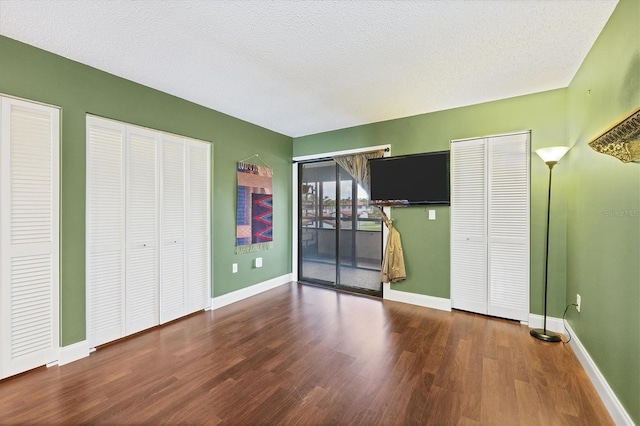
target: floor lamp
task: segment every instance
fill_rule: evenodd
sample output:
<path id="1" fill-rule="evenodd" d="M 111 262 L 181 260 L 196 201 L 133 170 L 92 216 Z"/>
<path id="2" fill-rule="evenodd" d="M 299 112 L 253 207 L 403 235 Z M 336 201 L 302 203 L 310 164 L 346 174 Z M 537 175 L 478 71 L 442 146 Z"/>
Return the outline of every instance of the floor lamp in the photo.
<path id="1" fill-rule="evenodd" d="M 545 262 L 544 285 L 544 321 L 542 329 L 530 329 L 530 335 L 541 340 L 549 342 L 560 342 L 561 340 L 559 335 L 553 332 L 547 330 L 547 298 L 548 290 L 549 240 L 550 208 L 551 195 L 552 169 L 566 153 L 570 147 L 563 146 L 553 147 L 539 149 L 535 151 L 548 166 L 549 170 L 548 195 L 547 204 L 546 238 L 545 247 Z"/>

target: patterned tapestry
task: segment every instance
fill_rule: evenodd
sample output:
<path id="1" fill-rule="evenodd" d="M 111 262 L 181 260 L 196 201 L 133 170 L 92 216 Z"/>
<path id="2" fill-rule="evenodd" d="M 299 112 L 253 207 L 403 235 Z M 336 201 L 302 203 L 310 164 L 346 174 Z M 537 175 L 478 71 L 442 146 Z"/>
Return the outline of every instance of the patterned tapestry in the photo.
<path id="1" fill-rule="evenodd" d="M 237 218 L 236 241 L 236 253 L 245 253 L 272 248 L 273 240 L 273 234 L 272 169 L 266 166 L 237 162 Z"/>

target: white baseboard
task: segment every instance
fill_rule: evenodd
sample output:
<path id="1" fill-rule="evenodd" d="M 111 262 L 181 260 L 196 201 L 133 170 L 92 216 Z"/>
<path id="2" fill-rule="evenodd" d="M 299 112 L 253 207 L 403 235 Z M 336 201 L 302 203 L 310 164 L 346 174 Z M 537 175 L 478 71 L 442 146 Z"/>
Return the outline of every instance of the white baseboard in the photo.
<path id="1" fill-rule="evenodd" d="M 292 282 L 292 274 L 287 274 L 235 291 L 213 298 L 211 304 L 211 309 L 214 310 L 242 300 L 287 283 Z"/>
<path id="2" fill-rule="evenodd" d="M 388 300 L 411 304 L 424 307 L 447 311 L 451 311 L 451 300 L 443 298 L 407 292 L 391 289 L 389 283 L 383 283 L 383 299 Z"/>
<path id="3" fill-rule="evenodd" d="M 558 333 L 565 333 L 563 322 L 562 318 L 558 318 L 552 317 L 547 316 L 547 330 L 552 331 Z M 544 324 L 544 317 L 541 315 L 533 314 L 529 314 L 529 320 L 528 324 L 530 328 L 543 328 Z"/>
<path id="4" fill-rule="evenodd" d="M 626 425 L 631 426 L 635 424 L 622 405 L 595 363 L 569 324 L 567 324 L 567 328 L 572 336 L 570 344 L 580 362 L 588 375 L 616 425 Z"/>
<path id="5" fill-rule="evenodd" d="M 86 340 L 66 346 L 60 348 L 59 355 L 58 365 L 62 366 L 63 365 L 73 362 L 85 357 L 88 357 L 90 353 L 89 343 Z"/>

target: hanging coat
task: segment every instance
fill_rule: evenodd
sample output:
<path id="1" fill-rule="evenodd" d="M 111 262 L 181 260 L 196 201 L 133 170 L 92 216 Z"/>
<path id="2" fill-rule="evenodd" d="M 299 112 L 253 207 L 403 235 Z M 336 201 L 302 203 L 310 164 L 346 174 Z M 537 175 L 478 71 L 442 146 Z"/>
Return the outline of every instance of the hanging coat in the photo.
<path id="1" fill-rule="evenodd" d="M 393 226 L 390 220 L 384 220 L 389 229 L 389 233 L 382 267 L 382 282 L 398 282 L 406 279 L 406 273 L 400 234 Z"/>

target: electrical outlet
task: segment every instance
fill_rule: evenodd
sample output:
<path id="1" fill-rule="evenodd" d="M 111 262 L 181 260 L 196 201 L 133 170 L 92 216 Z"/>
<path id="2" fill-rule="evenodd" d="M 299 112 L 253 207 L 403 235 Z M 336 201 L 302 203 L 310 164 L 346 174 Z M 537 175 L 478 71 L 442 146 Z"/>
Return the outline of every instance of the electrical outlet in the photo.
<path id="1" fill-rule="evenodd" d="M 233 263 L 232 266 L 232 273 L 237 273 L 238 271 L 238 265 L 237 263 Z"/>
<path id="2" fill-rule="evenodd" d="M 262 259 L 263 258 L 259 257 L 257 259 L 256 257 L 254 264 L 256 269 L 262 267 Z"/>
<path id="3" fill-rule="evenodd" d="M 577 295 L 576 300 L 576 309 L 579 313 L 581 309 L 581 297 L 578 293 Z"/>

